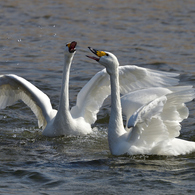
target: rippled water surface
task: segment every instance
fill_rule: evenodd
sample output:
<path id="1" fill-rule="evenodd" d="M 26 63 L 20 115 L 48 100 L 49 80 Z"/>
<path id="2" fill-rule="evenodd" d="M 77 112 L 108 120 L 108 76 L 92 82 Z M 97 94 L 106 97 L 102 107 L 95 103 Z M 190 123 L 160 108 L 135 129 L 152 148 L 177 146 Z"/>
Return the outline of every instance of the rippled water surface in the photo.
<path id="1" fill-rule="evenodd" d="M 181 74 L 180 78 L 182 82 L 194 85 L 195 77 L 195 0 L 178 0 L 150 1 L 136 0 L 90 1 L 86 0 L 74 1 L 52 0 L 40 1 L 8 0 L 0 2 L 0 53 L 0 60 L 1 74 L 12 73 L 22 76 L 34 84 L 49 96 L 54 108 L 58 108 L 63 62 L 63 50 L 66 42 L 74 40 L 78 42 L 77 52 L 72 65 L 70 79 L 70 103 L 72 107 L 75 103 L 76 96 L 79 91 L 90 78 L 103 67 L 85 57 L 89 53 L 88 46 L 113 52 L 118 58 L 121 65 L 133 64 L 154 69 L 176 72 Z M 41 131 L 37 125 L 37 121 L 30 109 L 20 102 L 10 107 L 0 111 L 0 194 L 134 194 L 195 194 L 195 154 L 175 157 L 149 156 L 125 156 L 115 157 L 110 154 L 107 141 L 107 126 L 109 118 L 110 105 L 108 100 L 104 107 L 100 112 L 92 135 L 81 137 L 71 137 L 47 138 L 41 135 Z M 189 118 L 182 123 L 181 138 L 195 141 L 195 125 L 194 120 L 195 116 L 194 101 L 188 104 L 190 112 Z"/>

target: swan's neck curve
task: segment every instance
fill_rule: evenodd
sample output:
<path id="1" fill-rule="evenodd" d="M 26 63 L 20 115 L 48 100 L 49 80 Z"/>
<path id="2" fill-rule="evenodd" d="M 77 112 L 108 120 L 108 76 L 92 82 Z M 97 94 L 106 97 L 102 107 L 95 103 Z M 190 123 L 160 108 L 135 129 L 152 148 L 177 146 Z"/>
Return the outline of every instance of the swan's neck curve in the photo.
<path id="1" fill-rule="evenodd" d="M 62 82 L 60 98 L 59 102 L 59 106 L 58 110 L 57 117 L 59 116 L 63 118 L 64 122 L 67 120 L 70 120 L 71 116 L 69 109 L 69 81 L 70 69 L 73 58 L 73 55 L 69 56 L 66 56 L 65 54 L 64 61 L 65 59 L 64 64 L 63 73 Z"/>
<path id="2" fill-rule="evenodd" d="M 115 73 L 110 74 L 111 90 L 111 111 L 109 123 L 108 132 L 108 138 L 110 150 L 112 151 L 112 145 L 116 145 L 115 144 L 120 136 L 125 133 L 125 131 L 123 125 L 122 112 L 120 98 L 120 94 L 119 77 L 118 68 L 113 72 Z"/>

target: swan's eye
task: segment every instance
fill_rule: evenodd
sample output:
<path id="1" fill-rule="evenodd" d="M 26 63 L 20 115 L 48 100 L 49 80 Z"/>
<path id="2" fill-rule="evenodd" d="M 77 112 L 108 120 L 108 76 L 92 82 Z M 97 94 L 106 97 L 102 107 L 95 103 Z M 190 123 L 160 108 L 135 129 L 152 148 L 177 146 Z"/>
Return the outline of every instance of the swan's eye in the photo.
<path id="1" fill-rule="evenodd" d="M 106 56 L 108 56 L 110 55 L 106 53 Z"/>

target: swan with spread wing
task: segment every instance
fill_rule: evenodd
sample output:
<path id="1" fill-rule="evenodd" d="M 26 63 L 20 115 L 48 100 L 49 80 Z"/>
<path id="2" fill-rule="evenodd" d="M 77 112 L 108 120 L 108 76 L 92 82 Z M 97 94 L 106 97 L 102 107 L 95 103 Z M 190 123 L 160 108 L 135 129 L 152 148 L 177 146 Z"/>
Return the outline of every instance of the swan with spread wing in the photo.
<path id="1" fill-rule="evenodd" d="M 77 43 L 74 41 L 68 44 L 67 43 L 64 53 L 64 66 L 63 71 L 61 91 L 58 110 L 53 109 L 50 100 L 47 95 L 25 79 L 12 74 L 0 76 L 0 109 L 2 109 L 13 104 L 18 100 L 22 100 L 25 104 L 29 106 L 36 116 L 38 120 L 38 126 L 43 128 L 43 135 L 53 137 L 63 135 L 84 135 L 92 132 L 91 125 L 97 120 L 97 114 L 105 99 L 110 93 L 110 85 L 109 76 L 105 69 L 104 69 L 96 74 L 91 79 L 81 90 L 78 94 L 76 104 L 71 110 L 69 107 L 69 77 L 71 64 L 75 53 Z M 119 73 L 121 92 L 123 95 L 130 91 L 145 88 L 159 86 L 170 86 L 178 84 L 178 79 L 175 78 L 178 74 L 159 71 L 152 70 L 131 65 L 128 65 L 119 67 Z"/>
<path id="2" fill-rule="evenodd" d="M 64 55 L 64 66 L 62 82 L 59 106 L 58 110 L 53 109 L 50 100 L 47 95 L 25 79 L 15 75 L 2 75 L 0 78 L 0 108 L 6 108 L 4 107 L 14 104 L 18 100 L 22 100 L 25 104 L 29 106 L 36 116 L 38 120 L 38 126 L 43 128 L 43 135 L 53 137 L 63 135 L 74 135 L 92 133 L 91 125 L 87 122 L 85 120 L 82 116 L 74 117 L 71 113 L 69 109 L 69 76 L 71 64 L 75 53 L 76 49 L 77 42 L 73 41 L 73 42 L 66 44 Z"/>
<path id="3" fill-rule="evenodd" d="M 110 76 L 111 92 L 111 111 L 108 129 L 108 137 L 109 147 L 112 154 L 117 155 L 127 154 L 132 155 L 140 154 L 173 155 L 187 154 L 195 151 L 195 142 L 183 140 L 175 137 L 178 137 L 180 133 L 180 122 L 188 117 L 189 111 L 185 104 L 195 98 L 195 90 L 190 86 L 160 87 L 155 87 L 137 90 L 129 93 L 120 98 L 120 86 L 119 71 L 120 73 L 119 63 L 115 55 L 109 52 L 94 50 L 96 49 L 88 48 L 97 56 L 86 56 L 95 60 L 105 67 L 107 72 Z M 127 118 L 127 129 L 124 128 L 122 114 L 122 109 Z M 122 107 L 120 106 L 122 101 Z"/>

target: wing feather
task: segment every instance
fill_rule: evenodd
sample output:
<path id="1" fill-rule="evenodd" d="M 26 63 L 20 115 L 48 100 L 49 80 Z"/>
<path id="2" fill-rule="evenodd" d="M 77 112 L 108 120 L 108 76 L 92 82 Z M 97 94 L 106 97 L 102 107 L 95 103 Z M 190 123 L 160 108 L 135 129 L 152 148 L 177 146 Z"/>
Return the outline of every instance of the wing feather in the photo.
<path id="1" fill-rule="evenodd" d="M 12 74 L 7 74 L 9 75 L 1 75 L 0 78 L 0 109 L 4 109 L 6 106 L 10 106 L 14 104 L 16 101 L 21 100 L 28 106 L 29 106 L 37 118 L 39 127 L 45 127 L 47 124 L 47 120 L 49 120 L 49 114 L 51 113 L 52 107 L 50 101 L 50 100 L 46 94 L 45 94 L 32 84 L 23 78 L 20 77 Z"/>
<path id="2" fill-rule="evenodd" d="M 110 84 L 109 75 L 107 74 L 105 69 L 103 69 L 103 70 L 99 72 L 91 78 L 89 82 L 84 86 L 78 94 L 77 96 L 77 100 L 76 104 L 73 108 L 72 106 L 71 112 L 72 116 L 76 118 L 79 117 L 84 117 L 84 118 L 88 123 L 93 124 L 96 120 L 96 116 L 103 102 L 110 94 Z"/>
<path id="3" fill-rule="evenodd" d="M 166 141 L 172 140 L 180 135 L 181 126 L 180 123 L 181 122 L 188 117 L 189 113 L 188 109 L 185 103 L 190 101 L 195 98 L 195 89 L 190 86 L 186 86 L 182 87 L 175 87 L 175 92 L 159 97 L 145 105 L 141 107 L 131 116 L 128 122 L 129 126 L 133 127 L 129 132 L 128 136 L 128 140 L 133 142 L 137 146 L 145 144 L 149 147 L 159 148 L 160 144 L 164 143 L 163 141 L 168 140 Z M 184 89 L 181 91 L 176 91 L 180 89 Z"/>
<path id="4" fill-rule="evenodd" d="M 76 105 L 71 109 L 71 113 L 73 117 L 83 117 L 88 123 L 93 124 L 97 118 L 97 114 L 105 99 L 111 94 L 110 85 L 110 78 L 107 73 L 105 69 L 102 70 L 95 75 L 91 79 L 81 90 L 78 94 L 77 99 Z M 179 74 L 159 71 L 143 68 L 132 65 L 119 66 L 119 74 L 120 86 L 121 94 L 125 94 L 135 90 L 152 87 L 162 86 L 172 86 L 178 84 L 179 80 L 175 78 Z"/>
<path id="5" fill-rule="evenodd" d="M 149 122 L 150 122 L 153 117 L 155 117 L 161 113 L 163 109 L 164 105 L 165 104 L 167 100 L 166 96 L 162 96 L 158 98 L 157 98 L 150 102 L 145 105 L 144 105 L 137 110 L 130 118 L 128 122 L 128 128 L 133 127 L 134 127 L 138 124 L 145 123 L 147 126 Z"/>
<path id="6" fill-rule="evenodd" d="M 173 78 L 179 76 L 179 74 L 160 71 L 144 68 L 133 65 L 127 65 L 125 66 L 120 66 L 119 68 L 119 72 L 120 78 L 119 76 L 120 84 L 120 90 L 121 94 L 126 94 L 130 92 L 131 91 L 152 87 L 164 87 L 177 85 L 179 83 L 179 79 Z"/>

